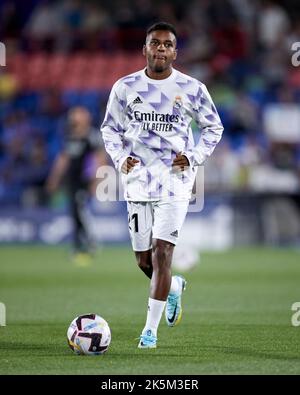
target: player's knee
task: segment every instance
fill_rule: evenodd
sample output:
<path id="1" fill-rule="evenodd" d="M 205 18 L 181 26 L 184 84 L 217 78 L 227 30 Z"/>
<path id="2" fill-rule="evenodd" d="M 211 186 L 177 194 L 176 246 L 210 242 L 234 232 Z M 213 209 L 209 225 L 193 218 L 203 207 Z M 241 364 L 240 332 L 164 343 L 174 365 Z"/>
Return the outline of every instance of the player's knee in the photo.
<path id="1" fill-rule="evenodd" d="M 153 244 L 153 262 L 155 262 L 157 267 L 160 269 L 160 268 L 169 267 L 171 264 L 174 247 L 174 245 L 166 241 L 162 240 L 156 240 Z"/>
<path id="2" fill-rule="evenodd" d="M 150 268 L 149 263 L 143 259 L 141 258 L 137 260 L 137 263 L 140 269 L 144 271 Z"/>
<path id="3" fill-rule="evenodd" d="M 151 255 L 150 251 L 146 251 L 146 252 L 135 252 L 137 263 L 140 269 L 144 271 L 150 270 L 152 268 Z"/>

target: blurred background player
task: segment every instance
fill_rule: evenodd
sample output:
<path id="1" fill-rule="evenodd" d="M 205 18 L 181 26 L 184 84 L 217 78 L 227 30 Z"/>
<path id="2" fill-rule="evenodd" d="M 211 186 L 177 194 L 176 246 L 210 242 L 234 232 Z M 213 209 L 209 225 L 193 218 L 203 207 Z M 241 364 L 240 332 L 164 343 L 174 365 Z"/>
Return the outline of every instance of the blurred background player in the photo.
<path id="1" fill-rule="evenodd" d="M 155 348 L 157 341 L 157 331 L 164 308 L 167 324 L 171 327 L 179 323 L 182 315 L 181 294 L 185 288 L 186 282 L 184 278 L 171 275 L 171 266 L 174 247 L 177 243 L 187 213 L 198 166 L 202 165 L 214 150 L 222 135 L 223 127 L 215 107 L 205 85 L 193 78 L 174 69 L 172 65 L 177 56 L 177 33 L 172 24 L 160 22 L 153 25 L 148 29 L 143 51 L 147 64 L 146 68 L 123 78 L 115 83 L 111 92 L 105 117 L 101 128 L 106 149 L 118 170 L 123 173 L 122 178 L 127 204 L 131 241 L 139 267 L 151 281 L 146 324 L 140 337 L 139 348 Z M 202 132 L 199 140 L 195 145 L 190 124 L 194 120 Z"/>
<path id="2" fill-rule="evenodd" d="M 73 246 L 74 260 L 77 264 L 82 265 L 89 262 L 89 255 L 92 249 L 92 242 L 86 217 L 84 213 L 86 203 L 88 196 L 94 195 L 96 187 L 95 182 L 96 169 L 100 166 L 106 164 L 106 156 L 101 139 L 96 131 L 91 124 L 91 116 L 89 112 L 86 108 L 78 106 L 71 109 L 68 115 L 68 128 L 63 150 L 58 155 L 54 163 L 46 184 L 47 191 L 51 193 L 57 190 L 64 177 L 66 181 L 67 191 L 70 204 L 70 211 L 74 226 L 73 239 Z"/>

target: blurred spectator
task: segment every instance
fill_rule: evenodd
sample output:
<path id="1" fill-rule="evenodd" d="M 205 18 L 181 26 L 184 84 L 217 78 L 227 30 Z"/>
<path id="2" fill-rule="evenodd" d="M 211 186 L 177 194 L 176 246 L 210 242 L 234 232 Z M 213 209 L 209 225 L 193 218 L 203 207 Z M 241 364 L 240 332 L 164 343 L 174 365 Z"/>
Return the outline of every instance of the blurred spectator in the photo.
<path id="1" fill-rule="evenodd" d="M 207 162 L 205 169 L 205 189 L 207 192 L 220 190 L 226 191 L 231 191 L 240 188 L 239 182 L 240 168 L 238 157 L 233 155 L 230 146 L 229 142 L 224 139 L 220 145 L 220 147 L 216 147 L 215 158 Z"/>
<path id="2" fill-rule="evenodd" d="M 273 0 L 263 0 L 261 8 L 258 13 L 258 33 L 259 43 L 266 49 L 274 48 L 278 43 L 287 33 L 290 26 L 290 20 L 286 11 L 278 3 Z"/>
<path id="3" fill-rule="evenodd" d="M 250 37 L 253 33 L 254 35 L 255 18 L 257 10 L 258 5 L 256 1 L 250 0 L 230 0 L 230 2 L 234 10 L 234 12 L 238 17 L 240 25 L 243 26 L 243 27 Z"/>
<path id="4" fill-rule="evenodd" d="M 106 9 L 100 6 L 93 3 L 86 3 L 84 10 L 84 17 L 82 23 L 82 27 L 83 31 L 87 33 L 91 33 L 100 32 L 113 26 L 113 22 L 109 14 Z"/>
<path id="5" fill-rule="evenodd" d="M 24 191 L 22 197 L 22 205 L 25 207 L 33 207 L 45 205 L 47 199 L 44 188 L 46 179 L 49 172 L 49 160 L 46 145 L 44 141 L 41 136 L 36 136 L 33 140 L 28 150 L 29 151 L 26 155 L 28 159 L 24 165 L 23 171 L 24 177 L 25 186 Z"/>
<path id="6" fill-rule="evenodd" d="M 3 4 L 2 9 L 0 9 L 0 37 L 5 36 L 6 39 L 14 39 L 19 38 L 19 33 L 21 29 L 22 25 L 21 19 L 19 14 L 15 3 L 10 1 L 5 1 Z"/>
<path id="7" fill-rule="evenodd" d="M 14 75 L 4 72 L 0 69 L 0 100 L 9 100 L 13 99 L 16 93 L 17 93 L 18 85 L 17 81 Z"/>
<path id="8" fill-rule="evenodd" d="M 49 169 L 48 154 L 46 146 L 42 136 L 34 135 L 27 116 L 23 111 L 19 111 L 8 116 L 5 120 L 1 138 L 3 146 L 5 150 L 5 154 L 0 163 L 0 180 L 2 193 L 0 193 L 0 201 L 4 204 L 30 204 L 30 202 L 23 198 L 29 189 L 33 190 L 31 203 L 37 205 L 45 204 L 42 189 Z"/>
<path id="9" fill-rule="evenodd" d="M 53 40 L 55 36 L 62 33 L 63 23 L 63 16 L 61 12 L 60 13 L 61 8 L 57 7 L 57 4 L 52 2 L 48 0 L 43 0 L 37 3 L 37 7 L 33 11 L 25 27 L 24 34 L 29 37 L 30 48 L 42 50 L 47 48 L 47 45 L 52 45 Z"/>
<path id="10" fill-rule="evenodd" d="M 258 116 L 259 113 L 257 104 L 248 96 L 244 92 L 240 90 L 235 90 L 235 103 L 231 111 L 231 124 L 230 131 L 233 137 L 241 135 L 247 135 L 251 136 L 253 134 L 257 131 L 259 127 Z"/>
<path id="11" fill-rule="evenodd" d="M 128 0 L 117 0 L 114 8 L 115 12 L 114 19 L 119 28 L 121 29 L 134 27 L 135 19 L 135 14 L 136 10 L 131 6 L 131 2 Z"/>
<path id="12" fill-rule="evenodd" d="M 133 5 L 133 9 L 135 9 L 136 15 L 135 22 L 135 26 L 139 28 L 143 29 L 147 26 L 150 26 L 153 20 L 157 19 L 157 14 L 156 10 L 153 6 L 153 4 L 147 0 L 134 0 Z"/>
<path id="13" fill-rule="evenodd" d="M 22 200 L 22 194 L 25 188 L 24 172 L 24 168 L 27 164 L 28 160 L 24 151 L 24 139 L 20 136 L 15 135 L 3 144 L 5 151 L 5 157 L 2 159 L 0 169 L 0 203 L 6 205 L 20 205 Z"/>

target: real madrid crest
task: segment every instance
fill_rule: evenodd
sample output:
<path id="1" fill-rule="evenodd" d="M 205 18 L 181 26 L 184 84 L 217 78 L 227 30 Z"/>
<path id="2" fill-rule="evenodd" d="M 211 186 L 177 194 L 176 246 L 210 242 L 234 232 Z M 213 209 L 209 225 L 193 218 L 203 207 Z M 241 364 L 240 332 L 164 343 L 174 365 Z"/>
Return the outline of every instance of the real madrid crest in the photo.
<path id="1" fill-rule="evenodd" d="M 175 98 L 173 106 L 178 109 L 182 107 L 183 103 L 182 102 L 182 97 L 178 95 Z"/>

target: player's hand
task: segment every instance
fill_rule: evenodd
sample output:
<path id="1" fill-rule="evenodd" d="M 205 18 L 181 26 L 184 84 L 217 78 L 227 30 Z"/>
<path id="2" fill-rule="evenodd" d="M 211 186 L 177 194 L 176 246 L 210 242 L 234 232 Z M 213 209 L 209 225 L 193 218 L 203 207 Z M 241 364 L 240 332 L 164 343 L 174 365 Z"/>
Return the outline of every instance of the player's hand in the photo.
<path id="1" fill-rule="evenodd" d="M 124 162 L 121 168 L 122 173 L 127 174 L 132 170 L 137 163 L 139 163 L 139 160 L 136 159 L 131 157 L 128 157 Z"/>
<path id="2" fill-rule="evenodd" d="M 180 152 L 178 153 L 177 153 L 175 158 L 172 164 L 172 167 L 177 171 L 183 171 L 187 169 L 190 165 L 187 157 Z"/>
<path id="3" fill-rule="evenodd" d="M 55 180 L 50 178 L 51 179 L 48 179 L 45 185 L 45 189 L 48 194 L 52 194 L 53 193 L 57 190 L 58 186 L 58 184 Z"/>

